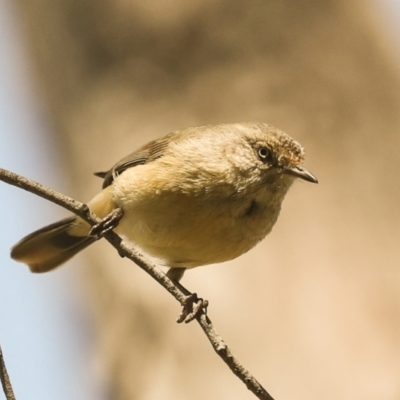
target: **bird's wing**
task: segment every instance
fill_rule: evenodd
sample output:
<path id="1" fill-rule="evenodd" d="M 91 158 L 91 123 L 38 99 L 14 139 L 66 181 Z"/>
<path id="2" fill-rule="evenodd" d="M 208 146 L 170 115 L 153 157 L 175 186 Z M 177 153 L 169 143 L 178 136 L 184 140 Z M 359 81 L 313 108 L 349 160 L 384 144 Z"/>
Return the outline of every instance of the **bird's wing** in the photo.
<path id="1" fill-rule="evenodd" d="M 170 134 L 164 137 L 150 142 L 145 145 L 134 152 L 127 156 L 122 159 L 117 163 L 109 170 L 105 172 L 99 172 L 95 173 L 95 175 L 104 179 L 103 188 L 107 187 L 112 183 L 115 178 L 127 169 L 138 165 L 142 165 L 153 161 L 163 156 L 163 155 L 171 140 L 171 136 L 175 134 Z"/>

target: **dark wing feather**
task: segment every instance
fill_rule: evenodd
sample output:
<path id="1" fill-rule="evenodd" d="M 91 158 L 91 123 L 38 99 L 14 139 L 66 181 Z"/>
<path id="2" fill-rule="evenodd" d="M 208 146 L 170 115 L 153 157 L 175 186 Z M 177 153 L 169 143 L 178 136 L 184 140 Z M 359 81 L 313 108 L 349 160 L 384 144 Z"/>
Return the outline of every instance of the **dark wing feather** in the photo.
<path id="1" fill-rule="evenodd" d="M 133 153 L 129 155 L 122 159 L 116 164 L 107 172 L 99 172 L 95 173 L 95 175 L 104 179 L 103 188 L 107 187 L 112 183 L 115 178 L 127 169 L 138 165 L 142 165 L 155 160 L 162 157 L 170 141 L 170 136 L 174 134 L 170 134 L 162 138 L 152 141 L 137 150 Z"/>

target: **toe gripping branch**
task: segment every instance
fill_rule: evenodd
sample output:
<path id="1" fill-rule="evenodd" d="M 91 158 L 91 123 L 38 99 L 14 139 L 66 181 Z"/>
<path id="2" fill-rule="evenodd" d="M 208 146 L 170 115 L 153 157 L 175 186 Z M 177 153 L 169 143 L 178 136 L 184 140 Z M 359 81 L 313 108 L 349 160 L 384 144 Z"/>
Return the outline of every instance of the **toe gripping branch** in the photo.
<path id="1" fill-rule="evenodd" d="M 199 317 L 203 313 L 207 314 L 208 300 L 203 299 L 198 297 L 196 293 L 190 293 L 185 299 L 182 305 L 183 307 L 182 311 L 177 320 L 177 323 L 181 323 L 183 322 L 188 323 Z"/>
<path id="2" fill-rule="evenodd" d="M 118 225 L 123 215 L 123 212 L 121 208 L 115 208 L 112 212 L 105 217 L 97 224 L 92 227 L 88 235 L 95 237 L 97 241 L 102 237 L 108 232 L 116 228 Z"/>
<path id="3" fill-rule="evenodd" d="M 196 293 L 192 293 L 182 285 L 179 281 L 182 277 L 185 271 L 185 268 L 175 268 L 171 267 L 166 275 L 173 283 L 185 296 L 185 298 L 181 304 L 183 308 L 177 320 L 177 323 L 181 323 L 183 322 L 188 323 L 199 317 L 203 314 L 207 314 L 208 301 L 198 297 Z"/>

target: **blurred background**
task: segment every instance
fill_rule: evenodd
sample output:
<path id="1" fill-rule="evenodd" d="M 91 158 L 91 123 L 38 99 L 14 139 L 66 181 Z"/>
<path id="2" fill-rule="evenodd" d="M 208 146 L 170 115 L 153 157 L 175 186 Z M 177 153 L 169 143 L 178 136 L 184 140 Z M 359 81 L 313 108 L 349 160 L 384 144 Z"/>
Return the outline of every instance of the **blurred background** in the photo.
<path id="1" fill-rule="evenodd" d="M 291 189 L 273 233 L 252 251 L 231 263 L 196 269 L 185 275 L 184 284 L 210 301 L 209 313 L 216 327 L 238 358 L 276 399 L 395 400 L 400 399 L 400 294 L 399 205 L 400 89 L 400 2 L 396 0 L 291 0 L 205 1 L 159 0 L 151 2 L 94 0 L 0 0 L 0 165 L 85 202 L 101 187 L 102 182 L 91 173 L 104 169 L 149 140 L 185 126 L 258 120 L 268 122 L 289 133 L 307 148 L 306 167 L 320 179 L 320 185 L 297 184 Z M 181 308 L 166 292 L 129 261 L 123 260 L 103 240 L 53 273 L 37 276 L 9 258 L 9 248 L 27 233 L 68 214 L 63 209 L 16 188 L 0 183 L 2 205 L 0 239 L 0 341 L 17 399 L 72 399 L 250 399 L 255 398 L 216 356 L 196 323 L 181 327 L 174 322 Z"/>

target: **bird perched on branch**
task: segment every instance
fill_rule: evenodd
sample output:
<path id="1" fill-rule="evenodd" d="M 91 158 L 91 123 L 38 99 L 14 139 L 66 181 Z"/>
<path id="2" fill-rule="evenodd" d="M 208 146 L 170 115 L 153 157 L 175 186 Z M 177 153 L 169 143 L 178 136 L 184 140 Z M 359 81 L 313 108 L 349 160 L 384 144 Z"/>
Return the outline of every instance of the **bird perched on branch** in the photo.
<path id="1" fill-rule="evenodd" d="M 238 123 L 190 128 L 174 132 L 151 142 L 121 160 L 108 171 L 95 174 L 104 179 L 102 191 L 88 203 L 90 210 L 104 221 L 93 230 L 90 225 L 77 216 L 72 216 L 38 230 L 25 237 L 12 248 L 11 255 L 13 259 L 28 264 L 32 272 L 47 272 L 57 267 L 94 242 L 103 228 L 112 229 L 170 267 L 169 276 L 177 282 L 182 277 L 185 269 L 234 259 L 252 248 L 269 233 L 277 220 L 283 199 L 296 177 L 309 182 L 317 183 L 317 179 L 303 167 L 304 152 L 300 144 L 283 132 L 265 123 Z"/>

